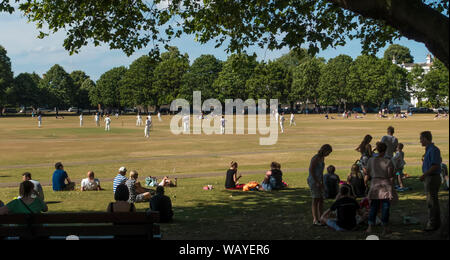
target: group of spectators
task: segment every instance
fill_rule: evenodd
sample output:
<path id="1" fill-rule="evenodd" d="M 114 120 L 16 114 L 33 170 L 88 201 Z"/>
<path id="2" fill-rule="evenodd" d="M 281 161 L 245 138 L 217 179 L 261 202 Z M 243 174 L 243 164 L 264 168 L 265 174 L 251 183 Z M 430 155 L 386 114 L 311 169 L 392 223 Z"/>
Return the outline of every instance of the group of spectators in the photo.
<path id="1" fill-rule="evenodd" d="M 387 131 L 387 135 L 376 143 L 376 147 L 373 151 L 370 144 L 372 137 L 368 134 L 356 149 L 361 153 L 361 158 L 351 167 L 351 171 L 345 182 L 341 181 L 339 176 L 335 174 L 335 167 L 331 165 L 327 167 L 327 174 L 323 175 L 325 167 L 325 159 L 332 151 L 332 147 L 327 144 L 322 146 L 318 152 L 311 160 L 307 182 L 311 192 L 313 225 L 322 226 L 328 226 L 337 231 L 353 230 L 362 222 L 369 224 L 365 232 L 371 233 L 374 225 L 381 221 L 384 235 L 390 233 L 389 224 L 390 211 L 392 203 L 398 199 L 397 191 L 403 191 L 407 190 L 403 182 L 404 177 L 403 169 L 405 165 L 404 159 L 403 146 L 394 135 L 394 128 L 390 126 Z M 439 148 L 434 145 L 431 132 L 425 131 L 420 134 L 420 143 L 425 149 L 422 165 L 422 174 L 419 179 L 424 183 L 428 213 L 428 219 L 424 231 L 436 231 L 441 226 L 438 194 L 441 184 L 442 159 Z M 323 203 L 325 198 L 336 200 L 329 209 L 323 212 Z M 359 204 L 356 198 L 362 198 Z M 381 210 L 381 219 L 377 216 Z M 448 174 L 445 178 L 448 184 Z M 335 213 L 335 217 L 330 216 Z"/>
<path id="2" fill-rule="evenodd" d="M 327 166 L 327 174 L 323 175 L 325 168 L 325 160 L 333 151 L 331 145 L 325 143 L 311 159 L 307 181 L 311 192 L 313 225 L 322 226 L 326 225 L 338 231 L 354 230 L 358 224 L 363 222 L 368 224 L 367 233 L 371 233 L 373 226 L 380 222 L 383 227 L 383 233 L 389 233 L 389 221 L 391 204 L 398 199 L 397 192 L 405 190 L 403 169 L 405 165 L 404 159 L 403 146 L 394 135 L 394 128 L 390 126 L 387 130 L 387 135 L 377 142 L 374 150 L 371 145 L 372 136 L 366 135 L 361 143 L 356 149 L 361 155 L 360 159 L 353 165 L 346 181 L 342 182 L 336 172 L 336 167 L 332 165 Z M 155 191 L 143 187 L 138 180 L 138 172 L 134 170 L 129 172 L 129 178 L 125 177 L 128 170 L 122 166 L 113 181 L 114 202 L 108 203 L 107 212 L 136 212 L 135 203 L 148 202 L 151 210 L 159 211 L 161 222 L 171 221 L 173 216 L 172 204 L 170 198 L 164 195 L 164 186 L 176 186 L 176 182 L 165 177 Z M 441 224 L 438 194 L 441 184 L 442 159 L 439 148 L 434 145 L 431 132 L 425 131 L 420 134 L 420 143 L 425 149 L 422 164 L 422 174 L 419 179 L 424 183 L 428 213 L 428 220 L 424 231 L 438 230 Z M 5 205 L 0 200 L 0 215 L 7 214 L 28 214 L 44 212 L 48 211 L 41 184 L 31 178 L 31 173 L 23 173 L 23 181 L 20 185 L 18 198 Z M 281 165 L 276 162 L 272 162 L 257 190 L 264 190 L 268 191 L 284 189 L 287 185 L 282 178 Z M 75 183 L 71 181 L 61 162 L 57 162 L 52 178 L 54 191 L 69 191 L 75 189 Z M 239 184 L 239 179 L 243 176 L 237 174 L 238 162 L 232 161 L 226 175 L 225 189 L 245 189 L 245 184 Z M 86 178 L 81 181 L 81 191 L 102 190 L 99 180 L 95 178 L 93 171 L 89 171 Z M 324 198 L 336 199 L 329 210 L 323 211 Z M 377 217 L 381 210 L 381 218 Z M 357 198 L 362 198 L 358 204 Z"/>
<path id="3" fill-rule="evenodd" d="M 118 175 L 114 178 L 113 189 L 115 202 L 110 203 L 107 208 L 107 212 L 137 212 L 134 203 L 143 202 L 148 202 L 151 210 L 160 212 L 160 222 L 167 222 L 171 221 L 173 216 L 172 204 L 170 198 L 164 195 L 164 185 L 171 186 L 175 185 L 171 180 L 165 177 L 162 182 L 163 186 L 158 186 L 155 192 L 149 189 L 143 188 L 138 180 L 138 175 L 137 171 L 131 171 L 129 177 L 125 177 L 127 172 L 126 167 L 120 167 Z M 38 181 L 31 179 L 31 173 L 27 172 L 23 174 L 23 181 L 20 185 L 18 197 L 5 205 L 0 200 L 0 215 L 11 214 L 35 214 L 49 211 L 44 199 L 44 193 L 41 185 Z M 52 185 L 54 191 L 70 191 L 75 190 L 75 183 L 71 181 L 61 162 L 55 163 L 55 170 L 52 177 Z M 89 171 L 86 178 L 81 181 L 81 191 L 103 190 L 100 185 L 100 181 L 95 177 L 93 171 Z"/>

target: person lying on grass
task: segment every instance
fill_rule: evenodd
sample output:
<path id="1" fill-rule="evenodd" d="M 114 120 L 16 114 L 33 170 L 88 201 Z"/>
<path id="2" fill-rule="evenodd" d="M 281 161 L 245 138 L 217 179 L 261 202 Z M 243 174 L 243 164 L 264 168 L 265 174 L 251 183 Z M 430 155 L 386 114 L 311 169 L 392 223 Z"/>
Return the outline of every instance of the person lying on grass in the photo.
<path id="1" fill-rule="evenodd" d="M 356 217 L 359 212 L 360 208 L 358 203 L 354 198 L 350 196 L 350 188 L 346 185 L 341 185 L 339 193 L 338 198 L 329 209 L 324 212 L 320 219 L 321 223 L 328 226 L 333 229 L 337 231 L 348 231 L 353 230 L 357 226 L 357 222 Z M 336 211 L 336 218 L 330 218 L 330 214 L 334 211 Z"/>
<path id="2" fill-rule="evenodd" d="M 158 185 L 158 186 L 169 187 L 177 187 L 177 178 L 175 178 L 173 182 L 168 176 L 164 176 L 162 180 Z"/>

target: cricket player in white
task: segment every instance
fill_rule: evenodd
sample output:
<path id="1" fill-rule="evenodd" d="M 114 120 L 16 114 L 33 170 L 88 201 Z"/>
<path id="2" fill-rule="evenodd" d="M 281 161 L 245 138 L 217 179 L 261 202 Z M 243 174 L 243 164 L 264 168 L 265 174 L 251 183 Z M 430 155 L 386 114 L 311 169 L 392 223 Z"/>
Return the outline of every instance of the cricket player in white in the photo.
<path id="1" fill-rule="evenodd" d="M 100 126 L 99 115 L 97 112 L 94 117 L 95 122 L 97 127 L 99 127 Z"/>
<path id="2" fill-rule="evenodd" d="M 190 120 L 190 116 L 188 115 L 184 115 L 182 121 L 183 119 L 183 125 L 184 133 L 189 133 L 190 129 L 190 124 L 189 126 Z"/>
<path id="3" fill-rule="evenodd" d="M 296 124 L 294 120 L 294 115 L 295 114 L 291 113 L 290 120 L 290 126 L 295 125 L 296 127 Z"/>
<path id="4" fill-rule="evenodd" d="M 83 125 L 83 114 L 80 114 L 79 118 L 80 120 L 80 127 L 84 126 Z"/>
<path id="5" fill-rule="evenodd" d="M 42 117 L 40 113 L 38 116 L 38 127 L 41 128 L 42 122 Z"/>
<path id="6" fill-rule="evenodd" d="M 141 126 L 142 124 L 142 117 L 139 113 L 137 116 L 137 119 L 136 126 Z"/>
<path id="7" fill-rule="evenodd" d="M 276 122 L 278 123 L 280 118 L 280 115 L 278 111 L 277 111 L 275 115 Z"/>
<path id="8" fill-rule="evenodd" d="M 161 114 L 159 111 L 158 114 L 157 114 L 159 122 L 163 121 L 162 120 L 161 118 Z"/>
<path id="9" fill-rule="evenodd" d="M 280 116 L 280 120 L 279 120 L 281 131 L 281 133 L 284 133 L 284 125 L 285 117 L 284 119 L 284 114 L 283 112 Z"/>
<path id="10" fill-rule="evenodd" d="M 106 115 L 105 120 L 104 118 L 105 124 L 105 131 L 110 131 L 110 128 L 111 120 L 109 116 L 110 115 Z"/>
<path id="11" fill-rule="evenodd" d="M 147 116 L 148 121 L 149 119 L 150 121 L 150 127 L 152 127 L 152 118 L 150 114 Z"/>
<path id="12" fill-rule="evenodd" d="M 144 133 L 145 133 L 145 137 L 148 138 L 150 137 L 150 133 L 151 121 L 149 117 L 146 120 L 145 124 L 145 128 Z"/>
<path id="13" fill-rule="evenodd" d="M 224 116 L 222 116 L 221 121 L 221 134 L 224 134 L 225 132 L 225 124 L 226 120 L 225 120 Z"/>

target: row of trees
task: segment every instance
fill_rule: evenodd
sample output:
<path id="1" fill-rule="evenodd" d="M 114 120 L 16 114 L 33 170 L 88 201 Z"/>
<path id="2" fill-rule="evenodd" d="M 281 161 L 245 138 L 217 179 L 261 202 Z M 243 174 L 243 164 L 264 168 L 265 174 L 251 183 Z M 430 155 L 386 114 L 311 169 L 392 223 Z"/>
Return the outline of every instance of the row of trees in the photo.
<path id="1" fill-rule="evenodd" d="M 317 105 L 337 105 L 346 109 L 348 105 L 360 105 L 364 111 L 368 105 L 382 106 L 387 100 L 409 98 L 408 90 L 420 90 L 413 93 L 420 98 L 427 98 L 435 104 L 440 105 L 448 101 L 448 69 L 440 62 L 436 60 L 431 71 L 426 76 L 421 68 L 417 67 L 410 73 L 391 62 L 394 47 L 385 51 L 391 52 L 381 59 L 363 54 L 354 60 L 348 55 L 340 55 L 328 61 L 308 55 L 306 51 L 291 52 L 273 61 L 265 62 L 258 62 L 255 55 L 233 54 L 223 63 L 212 55 L 202 55 L 190 65 L 188 55 L 180 53 L 176 47 L 172 47 L 155 59 L 145 55 L 137 59 L 127 68 L 123 66 L 106 71 L 95 83 L 84 71 L 74 71 L 69 74 L 60 65 L 55 65 L 40 78 L 36 73 L 22 73 L 14 78 L 6 51 L 0 47 L 0 91 L 2 98 L 0 104 L 5 105 L 66 108 L 72 106 L 83 108 L 95 107 L 110 108 L 134 107 L 140 106 L 146 110 L 150 106 L 158 107 L 178 98 L 192 100 L 192 93 L 196 90 L 202 91 L 202 99 L 215 98 L 223 102 L 228 98 L 235 99 L 278 99 L 280 103 L 293 105 L 299 101 L 304 104 L 311 103 Z"/>

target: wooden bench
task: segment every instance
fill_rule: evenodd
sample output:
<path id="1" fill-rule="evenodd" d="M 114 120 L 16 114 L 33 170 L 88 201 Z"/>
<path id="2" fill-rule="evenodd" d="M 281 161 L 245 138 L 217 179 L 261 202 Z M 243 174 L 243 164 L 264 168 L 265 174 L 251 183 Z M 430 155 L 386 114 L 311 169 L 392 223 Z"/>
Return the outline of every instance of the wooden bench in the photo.
<path id="1" fill-rule="evenodd" d="M 11 237 L 19 237 L 22 239 L 51 239 L 57 237 L 64 238 L 70 235 L 75 235 L 83 238 L 92 239 L 112 239 L 116 238 L 123 239 L 161 239 L 159 224 L 154 224 L 159 222 L 159 212 L 149 211 L 148 213 L 144 212 L 128 213 L 52 213 L 36 214 L 31 217 L 27 214 L 20 214 L 0 216 L 0 238 Z"/>

